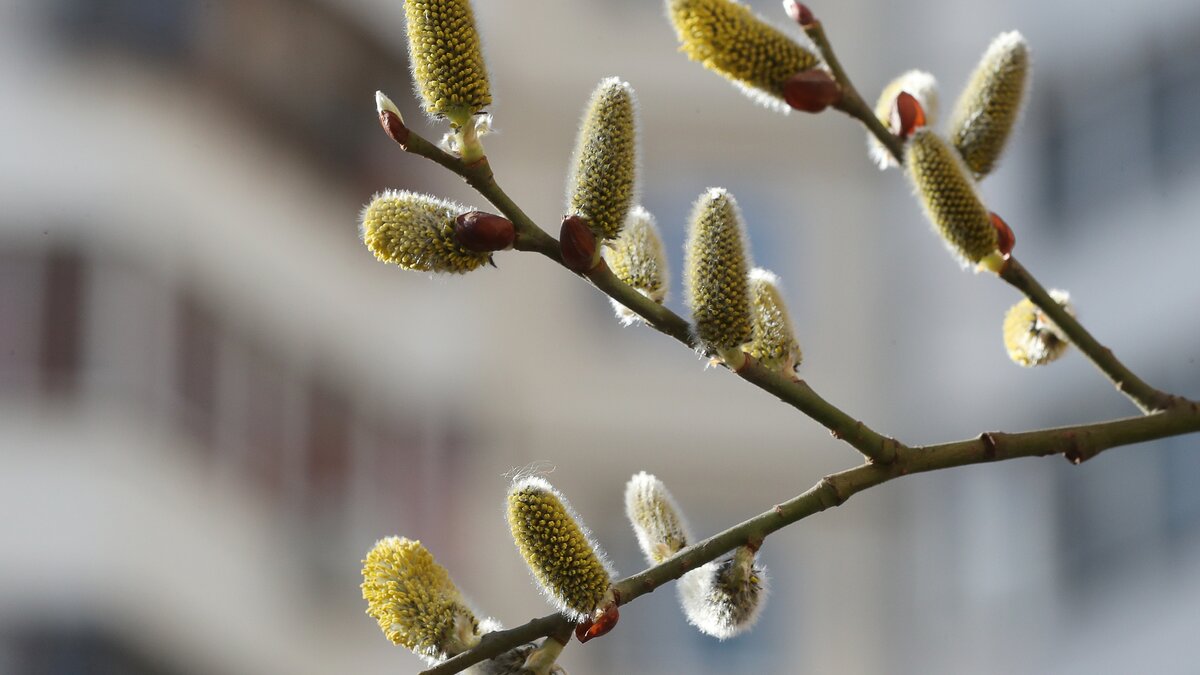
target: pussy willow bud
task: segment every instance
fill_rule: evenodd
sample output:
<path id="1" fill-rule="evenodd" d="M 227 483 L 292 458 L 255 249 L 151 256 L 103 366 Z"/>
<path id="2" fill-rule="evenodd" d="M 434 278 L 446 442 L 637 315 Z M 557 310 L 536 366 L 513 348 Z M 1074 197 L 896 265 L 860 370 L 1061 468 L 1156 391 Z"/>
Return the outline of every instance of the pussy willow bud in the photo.
<path id="1" fill-rule="evenodd" d="M 702 347 L 721 353 L 737 350 L 752 338 L 752 308 L 748 285 L 748 274 L 752 265 L 747 249 L 745 230 L 739 209 L 733 196 L 722 188 L 711 188 L 699 198 L 692 210 L 685 253 L 685 303 L 690 308 L 695 333 Z"/>
<path id="2" fill-rule="evenodd" d="M 842 89 L 829 73 L 820 69 L 813 69 L 795 74 L 785 81 L 782 92 L 785 102 L 793 109 L 811 113 L 819 113 L 842 99 Z"/>
<path id="3" fill-rule="evenodd" d="M 500 216 L 480 211 L 472 211 L 458 215 L 455 222 L 455 240 L 466 249 L 477 252 L 494 252 L 511 248 L 515 240 L 515 229 L 512 222 Z"/>
<path id="4" fill-rule="evenodd" d="M 814 24 L 816 20 L 810 8 L 804 4 L 793 0 L 783 0 L 783 5 L 785 12 L 789 18 L 803 28 Z"/>
<path id="5" fill-rule="evenodd" d="M 1047 364 L 1056 360 L 1064 354 L 1070 344 L 1066 335 L 1030 300 L 1026 298 L 1021 300 L 1009 309 L 1004 319 L 1003 330 L 1005 348 L 1011 360 L 1024 367 L 1032 367 Z M 1059 290 L 1050 290 L 1049 295 L 1073 317 L 1074 311 L 1069 301 L 1069 293 Z"/>
<path id="6" fill-rule="evenodd" d="M 784 112 L 789 110 L 783 99 L 783 86 L 789 77 L 818 65 L 819 60 L 813 53 L 757 16 L 748 6 L 734 0 L 666 0 L 667 10 L 683 50 L 690 59 L 703 63 L 704 67 L 724 76 L 757 101 Z"/>
<path id="7" fill-rule="evenodd" d="M 482 628 L 447 573 L 420 542 L 398 537 L 388 537 L 377 542 L 363 561 L 362 597 L 368 602 L 367 614 L 376 619 L 387 638 L 394 643 L 407 648 L 432 663 L 437 663 L 473 647 L 479 642 Z"/>
<path id="8" fill-rule="evenodd" d="M 407 147 L 410 132 L 405 125 L 402 115 L 390 98 L 380 91 L 376 91 L 375 97 L 378 117 L 381 125 L 389 137 L 403 148 Z"/>
<path id="9" fill-rule="evenodd" d="M 977 178 L 981 178 L 992 171 L 1019 116 L 1025 93 L 1029 63 L 1028 49 L 1023 37 L 1016 31 L 1000 34 L 991 43 L 959 98 L 951 119 L 949 137 Z"/>
<path id="10" fill-rule="evenodd" d="M 998 236 L 989 213 L 976 193 L 974 184 L 957 153 L 932 131 L 921 129 L 913 135 L 906 148 L 906 165 L 916 191 L 935 230 L 940 234 L 950 250 L 964 263 L 975 263 L 994 271 L 1003 259 L 998 251 Z"/>
<path id="11" fill-rule="evenodd" d="M 659 232 L 652 215 L 640 205 L 632 210 L 621 233 L 602 254 L 609 267 L 621 281 L 636 289 L 652 301 L 660 304 L 665 300 L 669 275 L 666 258 Z M 614 311 L 623 324 L 628 325 L 642 318 L 615 300 L 611 300 Z"/>
<path id="12" fill-rule="evenodd" d="M 614 77 L 603 80 L 592 93 L 577 140 L 571 175 L 568 183 L 567 214 L 583 217 L 600 239 L 613 239 L 618 235 L 636 199 L 637 183 L 636 97 L 631 85 Z"/>
<path id="13" fill-rule="evenodd" d="M 470 3 L 466 0 L 404 0 L 411 68 L 427 114 L 437 117 L 446 117 L 457 126 L 465 126 L 472 116 L 480 112 L 492 102 L 487 73 Z"/>
<path id="14" fill-rule="evenodd" d="M 456 220 L 458 215 L 471 209 L 426 195 L 405 191 L 388 190 L 376 195 L 363 211 L 361 222 L 361 238 L 379 260 L 393 263 L 405 269 L 420 271 L 462 273 L 473 270 L 490 261 L 490 253 L 470 250 L 459 243 L 455 236 Z"/>
<path id="15" fill-rule="evenodd" d="M 563 218 L 561 226 L 559 242 L 561 259 L 567 268 L 577 273 L 582 274 L 594 269 L 601 259 L 595 236 L 585 220 L 577 216 L 568 215 Z"/>
<path id="16" fill-rule="evenodd" d="M 779 278 L 771 272 L 761 268 L 754 268 L 749 275 L 750 293 L 754 311 L 753 322 L 753 338 L 743 349 L 759 361 L 763 366 L 786 375 L 791 375 L 800 364 L 802 357 L 800 347 L 794 336 L 792 324 L 778 287 Z"/>
<path id="17" fill-rule="evenodd" d="M 563 615 L 576 622 L 592 618 L 611 596 L 611 579 L 613 570 L 563 496 L 541 477 L 524 477 L 515 482 L 508 494 L 507 518 L 517 547 L 544 593 Z"/>
<path id="18" fill-rule="evenodd" d="M 691 540 L 689 529 L 675 500 L 662 482 L 654 476 L 645 472 L 640 472 L 632 477 L 626 486 L 625 499 L 626 514 L 634 530 L 639 545 L 649 565 L 655 565 L 667 559 L 688 545 Z"/>
<path id="19" fill-rule="evenodd" d="M 892 133 L 903 138 L 908 138 L 918 127 L 934 125 L 938 111 L 938 96 L 936 79 L 930 74 L 919 70 L 911 70 L 904 73 L 885 86 L 876 104 L 874 111 L 877 118 Z M 868 134 L 869 153 L 873 161 L 882 169 L 896 166 L 896 161 L 878 139 L 873 134 Z M 916 109 L 909 112 L 898 110 L 898 96 L 902 93 L 907 93 L 916 105 Z"/>
<path id="20" fill-rule="evenodd" d="M 730 557 L 708 563 L 682 576 L 677 584 L 679 597 L 684 614 L 688 621 L 704 633 L 722 640 L 734 637 L 750 629 L 758 619 L 766 602 L 768 586 L 764 568 L 756 563 L 754 552 L 747 547 L 741 547 Z"/>

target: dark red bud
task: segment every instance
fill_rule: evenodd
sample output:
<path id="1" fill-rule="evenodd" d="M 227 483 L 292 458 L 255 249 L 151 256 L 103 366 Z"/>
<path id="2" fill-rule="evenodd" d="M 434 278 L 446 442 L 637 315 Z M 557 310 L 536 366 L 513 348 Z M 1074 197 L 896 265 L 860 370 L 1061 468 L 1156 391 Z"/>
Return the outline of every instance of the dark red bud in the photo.
<path id="1" fill-rule="evenodd" d="M 815 23 L 815 19 L 811 11 L 806 5 L 795 0 L 784 0 L 783 5 L 786 12 L 790 18 L 802 27 L 810 26 Z"/>
<path id="2" fill-rule="evenodd" d="M 893 104 L 891 115 L 891 131 L 900 138 L 907 139 L 919 128 L 926 126 L 927 122 L 923 108 L 916 98 L 907 92 L 902 91 L 897 96 Z"/>
<path id="3" fill-rule="evenodd" d="M 560 248 L 563 264 L 569 269 L 577 273 L 583 274 L 593 269 L 599 261 L 596 239 L 586 221 L 578 216 L 564 216 L 560 232 Z"/>
<path id="4" fill-rule="evenodd" d="M 786 80 L 783 86 L 783 96 L 788 105 L 794 109 L 812 113 L 819 113 L 829 106 L 838 102 L 842 96 L 841 88 L 828 72 L 820 69 L 813 69 L 795 74 Z"/>
<path id="5" fill-rule="evenodd" d="M 619 619 L 619 611 L 615 604 L 608 606 L 596 620 L 586 619 L 575 627 L 575 634 L 580 643 L 585 643 L 590 640 L 604 635 L 611 631 L 616 625 Z"/>
<path id="6" fill-rule="evenodd" d="M 1013 231 L 1002 218 L 993 212 L 989 212 L 992 223 L 997 231 L 998 239 L 998 249 L 1001 254 L 1008 256 L 1013 250 L 1015 243 L 1015 235 Z"/>
<path id="7" fill-rule="evenodd" d="M 409 137 L 409 131 L 403 122 L 400 116 L 388 110 L 383 110 L 378 113 L 380 124 L 391 139 L 406 149 Z"/>
<path id="8" fill-rule="evenodd" d="M 471 211 L 457 216 L 455 223 L 454 236 L 457 242 L 466 249 L 477 252 L 492 252 L 511 248 L 515 240 L 515 229 L 512 222 L 500 216 L 480 211 Z"/>

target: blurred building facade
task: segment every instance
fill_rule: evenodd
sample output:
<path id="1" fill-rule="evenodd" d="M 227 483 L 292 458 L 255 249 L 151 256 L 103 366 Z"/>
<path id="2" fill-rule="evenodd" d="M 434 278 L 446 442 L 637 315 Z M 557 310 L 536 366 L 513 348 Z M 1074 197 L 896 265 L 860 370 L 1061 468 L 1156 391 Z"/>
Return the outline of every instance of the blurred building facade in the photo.
<path id="1" fill-rule="evenodd" d="M 0 164 L 0 503 L 8 517 L 0 547 L 0 673 L 243 673 L 416 672 L 419 661 L 383 640 L 359 598 L 359 560 L 376 538 L 395 533 L 423 540 L 483 611 L 512 626 L 547 612 L 508 540 L 500 505 L 512 470 L 542 468 L 567 493 L 625 574 L 642 566 L 620 508 L 624 479 L 642 468 L 660 475 L 689 510 L 696 531 L 708 534 L 769 508 L 855 460 L 816 424 L 727 378 L 648 329 L 620 329 L 597 293 L 529 255 L 497 255 L 499 268 L 445 281 L 378 265 L 356 239 L 356 212 L 375 190 L 414 188 L 482 206 L 457 179 L 398 151 L 377 130 L 371 93 L 384 88 L 413 121 L 399 3 L 374 0 L 7 0 L 0 5 L 0 84 L 6 140 Z M 993 280 L 960 272 L 929 233 L 901 175 L 877 172 L 864 160 L 862 132 L 842 117 L 775 116 L 678 54 L 658 2 L 475 2 L 496 90 L 497 134 L 487 141 L 500 181 L 540 223 L 556 223 L 577 114 L 596 80 L 619 73 L 640 91 L 646 204 L 658 217 L 671 251 L 679 252 L 689 203 L 709 184 L 730 187 L 744 206 L 758 262 L 782 275 L 807 359 L 802 375 L 824 395 L 885 433 L 918 443 L 1133 414 L 1079 355 L 1034 373 L 1012 367 L 999 347 L 999 318 L 1016 297 Z M 771 538 L 763 552 L 776 588 L 763 622 L 751 635 L 720 645 L 687 627 L 668 588 L 631 606 L 613 636 L 565 651 L 571 672 L 1060 673 L 1196 671 L 1188 640 L 1200 623 L 1200 453 L 1193 438 L 1112 451 L 1080 468 L 1044 459 L 965 469 L 893 483 Z M 864 93 L 912 65 L 934 70 L 948 105 L 992 34 L 1020 27 L 1035 50 L 1034 89 L 1016 144 L 983 193 L 1017 230 L 1017 253 L 1046 283 L 1070 289 L 1088 326 L 1148 381 L 1188 396 L 1200 396 L 1200 283 L 1190 271 L 1200 184 L 1200 7 L 1174 0 L 1087 14 L 1071 3 L 1020 2 L 968 13 L 956 3 L 931 0 L 916 5 L 815 7 Z"/>

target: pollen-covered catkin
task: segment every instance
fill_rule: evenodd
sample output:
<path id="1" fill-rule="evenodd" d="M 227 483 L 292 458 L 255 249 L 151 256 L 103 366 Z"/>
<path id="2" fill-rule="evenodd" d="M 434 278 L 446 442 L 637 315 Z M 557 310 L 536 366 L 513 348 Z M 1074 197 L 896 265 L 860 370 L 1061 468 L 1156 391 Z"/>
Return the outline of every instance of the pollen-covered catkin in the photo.
<path id="1" fill-rule="evenodd" d="M 362 593 L 368 604 L 367 613 L 376 620 L 387 638 L 394 643 L 407 648 L 434 664 L 473 647 L 480 639 L 480 625 L 446 571 L 420 542 L 398 537 L 388 537 L 377 542 L 364 559 Z"/>
<path id="2" fill-rule="evenodd" d="M 516 546 L 542 589 L 563 615 L 572 620 L 578 621 L 590 618 L 609 593 L 613 571 L 563 496 L 541 477 L 524 477 L 515 482 L 508 494 L 507 517 Z"/>
<path id="3" fill-rule="evenodd" d="M 640 205 L 632 209 L 621 234 L 602 250 L 602 255 L 615 276 L 653 301 L 660 304 L 666 299 L 669 275 L 666 257 L 660 235 L 653 216 Z M 626 326 L 638 320 L 639 316 L 613 298 L 612 305 L 617 316 Z"/>
<path id="4" fill-rule="evenodd" d="M 810 51 L 759 17 L 747 6 L 735 0 L 666 0 L 667 9 L 683 52 L 692 60 L 700 62 L 704 67 L 725 77 L 754 98 L 784 112 L 791 110 L 783 100 L 783 84 L 794 74 L 817 67 L 819 59 Z"/>
<path id="5" fill-rule="evenodd" d="M 448 118 L 457 125 L 465 125 L 472 116 L 480 112 L 492 102 L 489 83 L 472 9 L 468 0 L 405 0 L 409 52 L 414 78 L 426 112 L 433 116 Z"/>
<path id="6" fill-rule="evenodd" d="M 1029 64 L 1029 52 L 1023 37 L 1016 30 L 1002 34 L 993 40 L 971 77 L 957 103 L 951 119 L 949 138 L 977 179 L 985 176 L 992 171 L 1020 114 L 1026 87 Z"/>
<path id="7" fill-rule="evenodd" d="M 756 562 L 755 553 L 747 547 L 741 547 L 731 556 L 708 563 L 682 576 L 677 585 L 681 606 L 687 620 L 705 634 L 724 640 L 748 631 L 757 620 L 766 602 L 768 586 L 765 568 Z"/>
<path id="8" fill-rule="evenodd" d="M 792 323 L 778 287 L 780 281 L 776 275 L 762 268 L 754 268 L 749 274 L 750 294 L 754 312 L 753 321 L 752 340 L 744 347 L 744 351 L 759 361 L 763 366 L 786 375 L 793 373 L 802 360 L 801 349 L 794 335 Z"/>
<path id="9" fill-rule="evenodd" d="M 691 539 L 689 529 L 675 500 L 662 482 L 653 475 L 642 471 L 631 478 L 626 487 L 625 498 L 626 514 L 633 528 L 640 548 L 649 564 L 655 565 L 667 559 L 688 545 Z"/>
<path id="10" fill-rule="evenodd" d="M 1024 367 L 1031 367 L 1048 364 L 1060 358 L 1066 351 L 1070 344 L 1066 335 L 1029 299 L 1025 298 L 1010 308 L 1006 314 L 1003 325 L 1003 335 L 1006 351 L 1012 361 Z M 1069 315 L 1074 315 L 1074 310 L 1069 301 L 1069 293 L 1059 290 L 1050 290 L 1049 294 Z"/>
<path id="11" fill-rule="evenodd" d="M 940 234 L 950 250 L 965 263 L 979 263 L 998 251 L 998 236 L 988 211 L 977 194 L 973 182 L 955 151 L 931 130 L 921 129 L 914 133 L 906 148 L 906 165 L 917 194 L 935 230 Z"/>
<path id="12" fill-rule="evenodd" d="M 691 312 L 694 330 L 701 346 L 719 353 L 738 349 L 752 338 L 752 309 L 749 291 L 748 276 L 752 264 L 747 249 L 745 230 L 740 211 L 732 194 L 722 188 L 710 188 L 698 199 L 691 214 L 685 253 L 685 301 Z"/>
<path id="13" fill-rule="evenodd" d="M 603 80 L 592 93 L 578 136 L 568 188 L 567 215 L 576 215 L 586 220 L 594 233 L 601 239 L 612 239 L 618 236 L 636 199 L 637 183 L 636 97 L 631 85 L 615 77 Z"/>
<path id="14" fill-rule="evenodd" d="M 393 263 L 404 269 L 419 271 L 463 273 L 474 270 L 490 261 L 491 253 L 468 250 L 456 241 L 454 234 L 457 216 L 472 209 L 427 195 L 406 191 L 387 190 L 376 195 L 362 212 L 360 233 L 363 241 L 380 261 Z"/>
<path id="15" fill-rule="evenodd" d="M 909 70 L 887 84 L 882 91 L 877 101 L 874 112 L 878 120 L 894 134 L 900 131 L 892 126 L 892 114 L 898 95 L 903 92 L 912 96 L 921 107 L 925 117 L 925 126 L 933 127 L 937 119 L 939 103 L 936 79 L 930 73 L 919 70 Z M 872 133 L 867 134 L 870 157 L 881 170 L 896 166 L 896 160 L 882 143 Z"/>

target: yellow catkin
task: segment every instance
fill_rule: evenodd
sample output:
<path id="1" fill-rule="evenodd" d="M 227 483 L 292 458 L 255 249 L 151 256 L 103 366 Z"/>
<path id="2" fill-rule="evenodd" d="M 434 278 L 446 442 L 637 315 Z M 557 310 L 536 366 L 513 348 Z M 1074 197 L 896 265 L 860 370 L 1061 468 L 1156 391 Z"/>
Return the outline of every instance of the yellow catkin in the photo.
<path id="1" fill-rule="evenodd" d="M 639 205 L 633 209 L 621 233 L 602 254 L 609 267 L 621 281 L 634 288 L 653 301 L 660 304 L 666 299 L 669 275 L 666 258 L 659 232 L 652 215 Z M 627 325 L 638 320 L 639 316 L 613 299 L 613 306 L 618 318 Z"/>
<path id="2" fill-rule="evenodd" d="M 973 183 L 956 152 L 932 131 L 923 128 L 914 134 L 906 147 L 906 166 L 917 193 L 934 228 L 942 237 L 951 251 L 964 262 L 978 263 L 995 252 L 998 246 L 998 237 L 988 211 L 978 196 Z"/>
<path id="3" fill-rule="evenodd" d="M 673 497 L 662 482 L 654 476 L 645 472 L 640 472 L 631 478 L 626 487 L 625 498 L 626 514 L 633 528 L 640 547 L 648 563 L 654 565 L 667 559 L 688 545 L 691 537 L 681 512 Z"/>
<path id="4" fill-rule="evenodd" d="M 377 542 L 363 561 L 361 594 L 368 603 L 367 614 L 376 619 L 385 636 L 395 644 L 405 647 L 433 662 L 444 660 L 473 646 L 479 641 L 479 624 L 446 571 L 420 542 L 398 537 L 388 537 Z"/>
<path id="5" fill-rule="evenodd" d="M 612 571 L 563 496 L 546 481 L 538 477 L 525 477 L 515 482 L 508 495 L 507 517 L 516 546 L 542 589 L 563 615 L 577 621 L 592 617 L 610 590 Z"/>
<path id="6" fill-rule="evenodd" d="M 792 75 L 816 67 L 820 62 L 813 53 L 757 16 L 749 7 L 733 0 L 666 0 L 667 10 L 684 53 L 690 58 L 739 85 L 746 92 L 765 102 L 775 102 L 775 107 L 785 111 L 789 109 L 783 102 L 783 84 Z"/>
<path id="7" fill-rule="evenodd" d="M 602 81 L 592 94 L 578 136 L 571 176 L 568 182 L 568 215 L 576 215 L 585 219 L 594 233 L 602 239 L 612 239 L 618 236 L 636 198 L 637 182 L 636 97 L 631 85 L 616 78 L 609 78 Z"/>
<path id="8" fill-rule="evenodd" d="M 1024 367 L 1031 367 L 1048 364 L 1060 358 L 1069 346 L 1068 338 L 1032 301 L 1027 298 L 1021 300 L 1009 309 L 1004 318 L 1003 329 L 1004 344 L 1008 355 L 1012 361 Z M 1069 296 L 1065 291 L 1051 290 L 1049 295 L 1070 314 L 1074 315 L 1074 311 L 1069 302 Z"/>
<path id="9" fill-rule="evenodd" d="M 412 71 L 426 112 L 432 116 L 446 117 L 456 124 L 463 125 L 492 102 L 488 78 L 471 6 L 467 0 L 405 0 L 408 42 Z"/>
<path id="10" fill-rule="evenodd" d="M 742 218 L 734 197 L 722 188 L 711 188 L 696 201 L 691 215 L 685 254 L 685 301 L 691 312 L 695 334 L 702 346 L 718 353 L 739 348 L 752 338 L 752 309 L 749 291 L 748 276 L 751 265 Z"/>
<path id="11" fill-rule="evenodd" d="M 895 134 L 897 129 L 891 129 L 893 106 L 898 95 L 903 91 L 914 97 L 921 106 L 926 118 L 926 126 L 931 128 L 935 125 L 938 113 L 939 101 L 936 79 L 928 72 L 917 70 L 909 70 L 887 84 L 882 91 L 877 101 L 874 112 L 878 120 Z M 881 170 L 896 166 L 896 162 L 887 149 L 873 134 L 867 134 L 870 157 Z"/>
<path id="12" fill-rule="evenodd" d="M 1025 92 L 1029 65 L 1029 52 L 1023 37 L 1016 31 L 1001 34 L 995 38 L 974 71 L 958 101 L 951 119 L 949 138 L 977 179 L 981 178 L 992 171 L 1019 116 Z"/>
<path id="13" fill-rule="evenodd" d="M 490 261 L 490 254 L 471 251 L 458 244 L 454 237 L 455 220 L 457 216 L 472 209 L 426 195 L 405 191 L 388 190 L 375 196 L 362 213 L 360 233 L 363 241 L 379 260 L 395 264 L 405 269 L 418 271 L 464 273 L 476 269 Z"/>
<path id="14" fill-rule="evenodd" d="M 786 374 L 791 374 L 801 362 L 802 356 L 799 344 L 795 338 L 792 324 L 778 286 L 778 277 L 765 269 L 755 268 L 750 273 L 750 294 L 754 311 L 752 339 L 743 349 L 767 368 Z"/>

